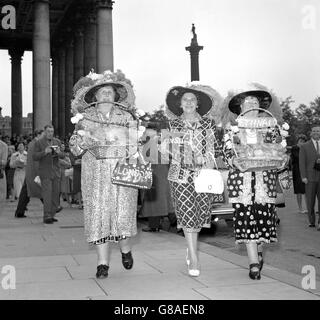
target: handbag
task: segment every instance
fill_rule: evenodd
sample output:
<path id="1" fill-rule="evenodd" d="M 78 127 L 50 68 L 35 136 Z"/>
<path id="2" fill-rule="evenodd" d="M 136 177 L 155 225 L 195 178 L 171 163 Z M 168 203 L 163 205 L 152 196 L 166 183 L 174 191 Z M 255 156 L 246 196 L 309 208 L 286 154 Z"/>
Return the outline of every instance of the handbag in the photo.
<path id="1" fill-rule="evenodd" d="M 195 174 L 194 179 L 195 191 L 198 193 L 210 193 L 219 195 L 224 193 L 224 180 L 219 170 L 206 168 L 202 168 Z M 217 169 L 218 169 L 215 159 L 214 160 L 215 164 Z"/>
<path id="2" fill-rule="evenodd" d="M 283 191 L 284 190 L 289 190 L 291 187 L 291 182 L 288 169 L 285 169 L 281 171 L 278 171 L 278 180 L 280 185 Z"/>
<path id="3" fill-rule="evenodd" d="M 129 158 L 125 158 L 125 161 L 122 160 L 118 161 L 112 175 L 111 182 L 114 184 L 122 186 L 135 188 L 140 189 L 151 189 L 153 180 L 152 175 L 151 163 L 146 163 L 144 160 L 142 155 L 138 151 L 138 158 L 136 158 L 136 161 L 131 161 L 135 159 L 133 157 Z"/>

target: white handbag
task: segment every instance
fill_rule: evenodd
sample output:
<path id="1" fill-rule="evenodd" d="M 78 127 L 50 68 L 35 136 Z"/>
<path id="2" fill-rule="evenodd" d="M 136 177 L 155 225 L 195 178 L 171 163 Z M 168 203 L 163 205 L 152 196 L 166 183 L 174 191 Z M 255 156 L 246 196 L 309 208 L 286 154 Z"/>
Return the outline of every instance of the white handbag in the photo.
<path id="1" fill-rule="evenodd" d="M 222 175 L 218 170 L 206 168 L 203 168 L 199 170 L 199 171 L 195 176 L 194 178 L 195 190 L 197 193 L 206 193 L 219 194 L 223 194 L 224 190 L 224 180 Z M 217 168 L 217 164 L 215 163 L 215 164 Z"/>

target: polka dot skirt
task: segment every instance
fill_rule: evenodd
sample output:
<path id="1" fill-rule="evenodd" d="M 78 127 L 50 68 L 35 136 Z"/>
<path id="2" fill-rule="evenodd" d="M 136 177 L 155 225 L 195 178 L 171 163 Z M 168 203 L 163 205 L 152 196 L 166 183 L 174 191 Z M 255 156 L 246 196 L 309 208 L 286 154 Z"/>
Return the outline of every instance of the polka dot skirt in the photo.
<path id="1" fill-rule="evenodd" d="M 268 243 L 277 241 L 276 226 L 276 208 L 274 204 L 259 204 L 254 202 L 252 205 L 244 205 L 239 203 L 233 204 L 235 211 L 233 219 L 235 239 L 236 243 L 251 242 L 251 241 L 258 242 L 264 242 Z"/>

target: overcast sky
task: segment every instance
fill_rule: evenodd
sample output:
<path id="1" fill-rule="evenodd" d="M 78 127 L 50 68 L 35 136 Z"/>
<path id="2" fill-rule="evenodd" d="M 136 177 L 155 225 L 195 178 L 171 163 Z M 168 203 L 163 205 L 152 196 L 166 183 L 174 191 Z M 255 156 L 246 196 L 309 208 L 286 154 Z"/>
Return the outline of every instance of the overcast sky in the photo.
<path id="1" fill-rule="evenodd" d="M 320 0 L 141 0 L 115 0 L 113 12 L 114 60 L 115 69 L 121 69 L 133 83 L 137 98 L 136 106 L 150 112 L 165 102 L 165 96 L 170 87 L 176 85 L 183 85 L 190 81 L 190 55 L 184 48 L 189 45 L 192 37 L 191 26 L 195 22 L 198 43 L 205 47 L 200 53 L 200 81 L 213 87 L 225 96 L 229 89 L 243 88 L 247 82 L 258 82 L 274 90 L 280 98 L 293 97 L 297 105 L 303 103 L 307 104 L 320 94 Z M 0 51 L 0 104 L 3 108 L 3 115 L 11 115 L 10 77 L 11 71 L 10 59 L 6 51 Z M 25 52 L 22 65 L 23 109 L 24 115 L 32 111 L 32 56 L 30 52 Z"/>

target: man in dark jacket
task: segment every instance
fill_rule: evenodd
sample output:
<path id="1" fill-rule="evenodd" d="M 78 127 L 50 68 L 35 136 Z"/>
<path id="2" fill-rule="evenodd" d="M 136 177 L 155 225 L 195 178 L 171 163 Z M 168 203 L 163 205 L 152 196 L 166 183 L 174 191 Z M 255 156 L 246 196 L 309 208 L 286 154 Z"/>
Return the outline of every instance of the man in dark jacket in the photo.
<path id="1" fill-rule="evenodd" d="M 61 172 L 59 164 L 59 158 L 64 158 L 65 154 L 60 150 L 61 141 L 53 137 L 54 133 L 54 129 L 52 125 L 46 125 L 44 128 L 44 135 L 41 139 L 37 140 L 34 146 L 33 160 L 39 161 L 39 168 L 38 170 L 41 184 L 43 203 L 44 201 L 44 213 L 43 222 L 46 224 L 51 224 L 57 221 L 54 217 L 59 206 L 60 188 L 60 182 Z"/>
<path id="2" fill-rule="evenodd" d="M 309 227 L 315 227 L 315 212 L 314 208 L 316 196 L 318 200 L 318 211 L 320 215 L 320 125 L 314 125 L 311 130 L 311 139 L 305 143 L 300 146 L 299 159 L 299 164 L 301 179 L 304 184 L 305 182 L 305 188 L 307 204 L 309 223 Z M 318 226 L 318 230 L 320 230 L 320 219 L 319 217 Z"/>

